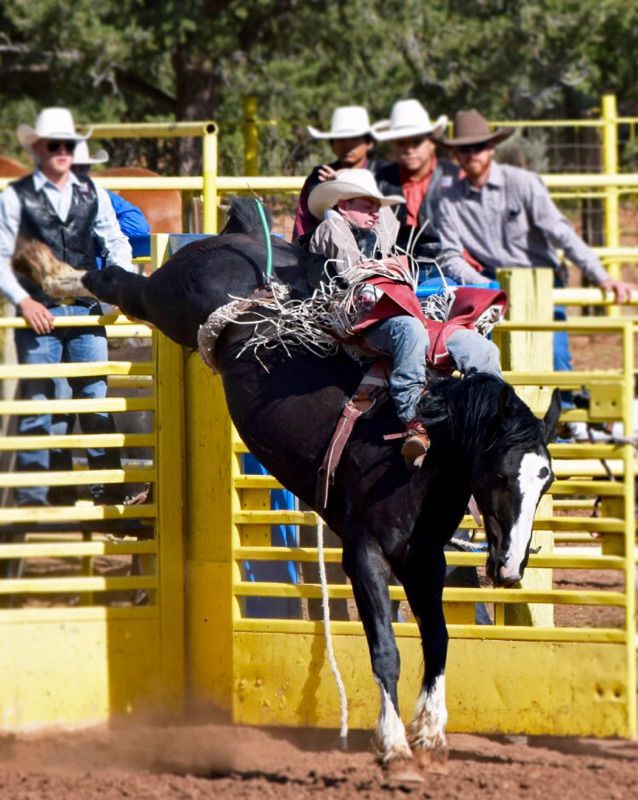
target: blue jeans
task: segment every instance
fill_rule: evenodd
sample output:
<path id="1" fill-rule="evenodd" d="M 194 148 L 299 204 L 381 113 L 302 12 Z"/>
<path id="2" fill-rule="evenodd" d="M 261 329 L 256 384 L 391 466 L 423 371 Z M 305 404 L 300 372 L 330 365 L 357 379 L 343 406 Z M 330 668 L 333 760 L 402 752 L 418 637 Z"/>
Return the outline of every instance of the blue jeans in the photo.
<path id="1" fill-rule="evenodd" d="M 572 356 L 569 341 L 569 336 L 567 332 L 561 331 L 554 333 L 553 342 L 553 358 L 555 371 L 570 371 L 573 369 L 572 364 Z M 557 306 L 554 311 L 554 320 L 559 321 L 565 321 L 567 316 L 565 307 Z"/>
<path id="2" fill-rule="evenodd" d="M 395 404 L 399 418 L 406 425 L 415 418 L 416 408 L 427 382 L 426 369 L 426 355 L 429 348 L 429 337 L 426 327 L 414 317 L 403 315 L 389 318 L 374 325 L 365 332 L 364 338 L 373 347 L 392 356 L 393 366 L 389 381 L 390 394 Z M 457 368 L 464 374 L 476 371 L 501 376 L 499 352 L 493 343 L 475 331 L 460 329 L 451 334 L 446 342 L 447 348 Z"/>
<path id="3" fill-rule="evenodd" d="M 50 364 L 101 361 L 108 361 L 108 347 L 104 327 L 81 328 L 54 328 L 50 334 L 38 335 L 30 328 L 15 330 L 15 339 L 19 364 Z M 64 399 L 70 395 L 76 399 L 103 399 L 108 391 L 105 377 L 89 376 L 65 379 L 61 378 L 27 378 L 20 381 L 20 398 L 31 400 Z M 68 448 L 52 450 L 22 450 L 17 452 L 16 467 L 18 471 L 70 470 L 72 466 L 72 451 Z M 18 435 L 63 435 L 70 432 L 75 416 L 46 414 L 20 415 L 18 426 Z M 104 411 L 79 414 L 80 426 L 84 434 L 114 433 L 116 429 L 112 415 Z M 87 449 L 89 469 L 121 469 L 120 453 L 117 448 Z M 15 490 L 17 505 L 43 505 L 47 503 L 48 486 L 20 487 Z M 57 306 L 49 309 L 54 317 L 96 315 L 102 313 L 98 303 L 88 307 L 81 305 Z M 93 499 L 101 499 L 105 487 L 101 486 L 92 487 Z"/>

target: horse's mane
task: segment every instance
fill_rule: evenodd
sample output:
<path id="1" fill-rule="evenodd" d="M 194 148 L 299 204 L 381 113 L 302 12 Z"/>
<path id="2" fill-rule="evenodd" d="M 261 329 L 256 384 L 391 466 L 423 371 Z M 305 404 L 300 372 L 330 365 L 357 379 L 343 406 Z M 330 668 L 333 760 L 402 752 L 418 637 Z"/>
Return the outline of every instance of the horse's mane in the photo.
<path id="1" fill-rule="evenodd" d="M 541 423 L 517 396 L 511 386 L 497 377 L 482 373 L 476 373 L 462 379 L 452 378 L 435 381 L 429 393 L 425 395 L 419 406 L 419 417 L 430 431 L 434 433 L 438 427 L 445 425 L 449 430 L 449 435 L 472 457 L 495 448 L 509 448 L 537 440 L 541 434 Z"/>

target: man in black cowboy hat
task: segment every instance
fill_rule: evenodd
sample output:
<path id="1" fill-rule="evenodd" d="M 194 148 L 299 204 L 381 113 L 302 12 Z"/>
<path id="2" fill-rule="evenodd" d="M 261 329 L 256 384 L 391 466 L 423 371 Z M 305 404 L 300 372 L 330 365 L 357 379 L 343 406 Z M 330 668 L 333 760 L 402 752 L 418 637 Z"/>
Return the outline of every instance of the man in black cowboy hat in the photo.
<path id="1" fill-rule="evenodd" d="M 554 248 L 561 248 L 569 259 L 589 278 L 602 289 L 615 292 L 618 302 L 627 302 L 634 285 L 612 278 L 606 271 L 595 253 L 585 244 L 555 205 L 539 176 L 532 172 L 494 161 L 495 145 L 512 136 L 513 128 L 500 128 L 492 132 L 485 118 L 476 110 L 458 112 L 455 117 L 453 139 L 443 139 L 443 143 L 451 147 L 465 175 L 444 192 L 440 207 L 441 264 L 445 272 L 456 280 L 467 283 L 483 283 L 494 276 L 496 268 L 503 265 L 526 267 L 552 267 L 556 271 L 559 265 Z"/>

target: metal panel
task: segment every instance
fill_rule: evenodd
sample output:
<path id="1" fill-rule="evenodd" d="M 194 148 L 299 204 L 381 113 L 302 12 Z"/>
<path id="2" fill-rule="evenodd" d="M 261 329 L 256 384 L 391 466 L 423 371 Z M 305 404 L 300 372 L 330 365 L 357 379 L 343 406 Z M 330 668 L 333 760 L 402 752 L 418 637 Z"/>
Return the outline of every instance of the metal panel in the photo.
<path id="1" fill-rule="evenodd" d="M 628 686 L 623 677 L 625 648 L 620 644 L 491 641 L 451 639 L 446 681 L 450 731 L 516 733 L 591 736 L 630 736 Z M 340 711 L 333 678 L 329 667 L 322 635 L 274 633 L 236 633 L 232 640 L 235 655 L 233 719 L 240 724 L 340 727 Z M 350 724 L 354 728 L 373 728 L 378 710 L 378 688 L 371 674 L 365 637 L 336 635 L 333 644 L 347 692 Z M 419 638 L 398 638 L 402 669 L 399 691 L 403 720 L 408 723 L 420 684 L 422 657 Z"/>
<path id="2" fill-rule="evenodd" d="M 62 609 L 45 609 L 53 613 L 44 615 L 40 609 L 40 619 L 22 619 L 18 609 L 9 623 L 4 618 L 0 624 L 3 645 L 0 649 L 0 674 L 2 678 L 2 696 L 0 719 L 0 731 L 11 731 L 43 729 L 53 726 L 80 727 L 106 721 L 115 716 L 127 716 L 140 711 L 148 713 L 156 707 L 160 692 L 160 667 L 158 659 L 159 629 L 156 610 L 152 615 L 113 617 L 103 613 L 103 609 L 81 609 L 93 613 L 80 618 Z"/>

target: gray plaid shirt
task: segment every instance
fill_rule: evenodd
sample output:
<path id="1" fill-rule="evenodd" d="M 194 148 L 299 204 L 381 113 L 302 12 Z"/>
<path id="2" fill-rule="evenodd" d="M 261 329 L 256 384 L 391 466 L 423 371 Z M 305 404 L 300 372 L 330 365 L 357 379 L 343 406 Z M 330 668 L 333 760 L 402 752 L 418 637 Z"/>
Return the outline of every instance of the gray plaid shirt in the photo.
<path id="1" fill-rule="evenodd" d="M 484 282 L 486 277 L 493 277 L 497 267 L 556 267 L 558 262 L 553 248 L 561 248 L 567 257 L 598 285 L 610 277 L 595 254 L 578 236 L 570 223 L 558 210 L 539 176 L 526 170 L 492 162 L 488 181 L 479 189 L 474 188 L 466 178 L 457 181 L 443 193 L 440 205 L 441 266 L 444 272 L 459 282 L 472 283 Z M 482 276 L 467 263 L 463 256 L 464 249 L 485 268 Z"/>

